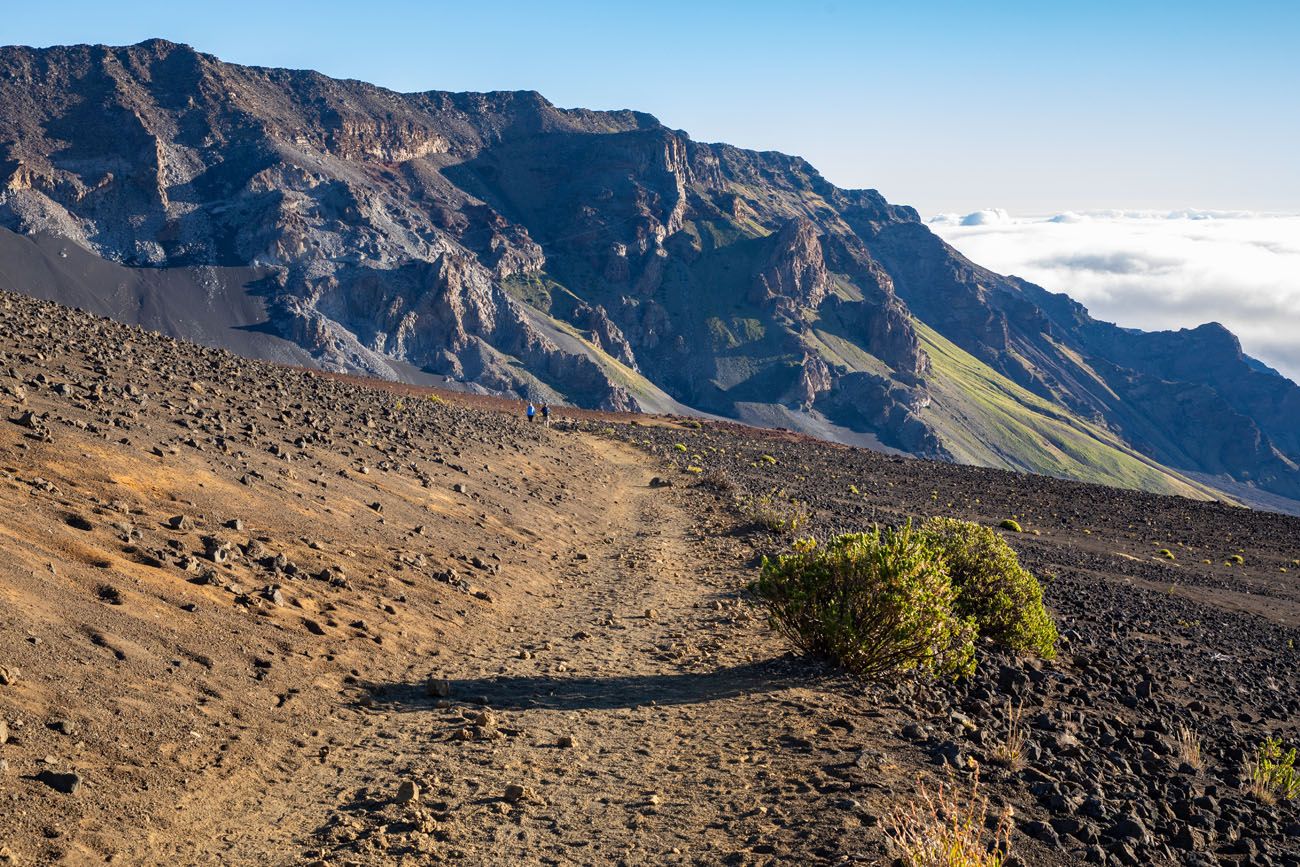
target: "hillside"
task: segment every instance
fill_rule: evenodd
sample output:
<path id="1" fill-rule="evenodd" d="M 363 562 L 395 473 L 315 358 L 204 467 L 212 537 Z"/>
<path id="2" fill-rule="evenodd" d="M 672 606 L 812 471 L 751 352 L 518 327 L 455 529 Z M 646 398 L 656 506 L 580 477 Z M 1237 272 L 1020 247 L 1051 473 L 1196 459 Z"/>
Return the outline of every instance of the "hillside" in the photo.
<path id="1" fill-rule="evenodd" d="M 0 764 L 0 863 L 15 864 L 395 865 L 405 863 L 888 863 L 887 817 L 914 797 L 918 780 L 968 779 L 977 761 L 995 809 L 1014 809 L 1013 851 L 1020 864 L 1300 864 L 1297 802 L 1267 806 L 1244 794 L 1244 760 L 1266 734 L 1300 740 L 1295 639 L 1300 636 L 1299 521 L 1285 516 L 1002 471 L 903 458 L 720 422 L 595 413 L 562 414 L 553 428 L 525 424 L 515 403 L 381 382 L 362 383 L 254 362 L 20 296 L 0 294 Z M 1026 531 L 1009 539 L 1040 577 L 1064 639 L 1055 663 L 1015 659 L 983 645 L 975 678 L 955 684 L 857 683 L 789 652 L 744 591 L 759 558 L 788 544 L 745 518 L 744 499 L 776 488 L 809 504 L 813 532 L 943 514 L 992 524 L 1014 515 Z M 1007 735 L 1009 701 L 1025 710 L 1027 762 L 1013 771 L 990 758 Z M 1180 724 L 1198 732 L 1204 764 L 1187 766 L 1177 743 Z"/>
<path id="2" fill-rule="evenodd" d="M 0 273 L 4 286 L 257 357 L 310 363 L 325 369 L 622 411 L 696 412 L 791 428 L 928 456 L 1196 495 L 1252 499 L 1252 490 L 1300 498 L 1300 388 L 1251 364 L 1232 335 L 1213 324 L 1186 331 L 1142 335 L 1096 321 L 1070 299 L 971 263 L 927 230 L 913 209 L 888 203 L 875 191 L 838 189 L 800 158 L 695 141 L 642 113 L 558 109 L 536 93 L 399 93 L 309 72 L 239 66 L 155 39 L 138 45 L 0 49 Z M 985 400 L 992 381 L 1005 399 Z"/>

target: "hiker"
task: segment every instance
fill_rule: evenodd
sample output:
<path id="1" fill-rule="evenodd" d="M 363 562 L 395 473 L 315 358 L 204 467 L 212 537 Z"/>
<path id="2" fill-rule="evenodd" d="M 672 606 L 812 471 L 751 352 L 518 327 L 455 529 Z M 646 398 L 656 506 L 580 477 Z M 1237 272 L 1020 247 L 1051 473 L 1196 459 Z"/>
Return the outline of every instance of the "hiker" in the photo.
<path id="1" fill-rule="evenodd" d="M 551 412 L 549 405 L 544 403 L 541 410 L 544 426 L 549 427 Z"/>
<path id="2" fill-rule="evenodd" d="M 533 402 L 529 401 L 527 405 L 526 413 L 529 424 L 533 422 L 536 413 L 536 409 Z"/>

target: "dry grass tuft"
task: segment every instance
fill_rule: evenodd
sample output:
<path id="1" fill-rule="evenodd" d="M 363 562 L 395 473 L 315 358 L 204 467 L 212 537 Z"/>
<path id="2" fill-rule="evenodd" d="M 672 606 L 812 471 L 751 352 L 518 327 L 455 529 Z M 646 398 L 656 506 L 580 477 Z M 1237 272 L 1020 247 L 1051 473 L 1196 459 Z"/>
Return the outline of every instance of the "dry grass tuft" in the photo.
<path id="1" fill-rule="evenodd" d="M 951 780 L 932 791 L 920 780 L 918 797 L 905 808 L 897 808 L 888 823 L 887 834 L 898 851 L 901 862 L 908 867 L 1002 867 L 1010 854 L 1011 809 L 1006 807 L 996 822 L 990 838 L 986 825 L 989 807 L 987 798 L 981 795 L 978 768 L 972 778 L 969 793 L 960 793 Z"/>
<path id="2" fill-rule="evenodd" d="M 1183 724 L 1178 725 L 1176 745 L 1179 757 L 1181 761 L 1198 770 L 1203 767 L 1200 739 L 1198 733 Z"/>
<path id="3" fill-rule="evenodd" d="M 807 526 L 811 519 L 811 514 L 804 503 L 787 497 L 784 491 L 773 491 L 768 493 L 745 497 L 738 502 L 739 509 L 744 516 L 753 523 L 770 531 L 789 535 L 793 535 Z"/>
<path id="4" fill-rule="evenodd" d="M 1007 730 L 1003 739 L 994 746 L 992 752 L 993 761 L 1014 771 L 1022 765 L 1028 738 L 1028 731 L 1023 720 L 1023 703 L 1014 706 L 1009 698 L 1006 703 L 1006 712 Z"/>

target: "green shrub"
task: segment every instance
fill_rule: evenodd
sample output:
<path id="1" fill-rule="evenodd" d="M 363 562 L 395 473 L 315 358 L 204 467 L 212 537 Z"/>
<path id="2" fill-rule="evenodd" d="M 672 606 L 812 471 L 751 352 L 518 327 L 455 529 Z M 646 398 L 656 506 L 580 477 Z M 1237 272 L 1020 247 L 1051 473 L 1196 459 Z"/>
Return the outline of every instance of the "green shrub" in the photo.
<path id="1" fill-rule="evenodd" d="M 1015 519 L 1005 519 L 999 523 L 999 527 L 1005 530 L 1012 532 L 1019 533 L 1023 532 L 1021 525 Z"/>
<path id="2" fill-rule="evenodd" d="M 1227 558 L 1226 563 L 1228 565 L 1240 565 L 1244 564 L 1244 558 L 1238 554 L 1233 554 Z"/>
<path id="3" fill-rule="evenodd" d="M 1171 561 L 1176 560 L 1176 557 L 1172 551 L 1166 548 L 1162 548 L 1156 553 L 1162 558 Z"/>
<path id="4" fill-rule="evenodd" d="M 1253 760 L 1248 763 L 1250 793 L 1263 803 L 1271 804 L 1281 800 L 1293 800 L 1300 796 L 1300 774 L 1295 767 L 1297 751 L 1294 747 L 1284 753 L 1282 740 L 1268 736 L 1259 747 Z"/>
<path id="5" fill-rule="evenodd" d="M 837 536 L 821 548 L 811 539 L 797 543 L 792 553 L 763 561 L 761 575 L 751 588 L 768 606 L 773 625 L 805 653 L 827 659 L 860 676 L 874 679 L 893 672 L 914 670 L 922 674 L 968 674 L 974 669 L 974 624 L 953 614 L 954 589 L 941 560 L 923 536 L 909 524 L 905 527 Z"/>
<path id="6" fill-rule="evenodd" d="M 682 443 L 677 443 L 673 445 L 673 449 L 679 452 L 683 453 L 687 451 L 687 447 Z"/>
<path id="7" fill-rule="evenodd" d="M 1014 550 L 993 530 L 971 522 L 947 518 L 931 518 L 921 529 L 927 543 L 942 556 L 956 593 L 954 609 L 958 616 L 972 618 L 978 625 L 979 633 L 1014 651 L 1036 653 L 1045 658 L 1054 658 L 1058 632 L 1043 603 L 1041 584 L 1020 563 Z"/>

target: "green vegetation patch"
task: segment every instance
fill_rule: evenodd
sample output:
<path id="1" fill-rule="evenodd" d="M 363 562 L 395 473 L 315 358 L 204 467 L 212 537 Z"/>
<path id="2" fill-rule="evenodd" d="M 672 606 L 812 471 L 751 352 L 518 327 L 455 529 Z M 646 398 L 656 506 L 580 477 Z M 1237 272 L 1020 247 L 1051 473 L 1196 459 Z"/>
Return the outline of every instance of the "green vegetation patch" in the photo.
<path id="1" fill-rule="evenodd" d="M 935 517 L 917 529 L 911 525 L 835 536 L 823 545 L 810 538 L 796 542 L 791 553 L 764 560 L 759 577 L 750 588 L 768 608 L 773 625 L 804 653 L 826 659 L 861 677 L 877 678 L 896 673 L 964 676 L 974 670 L 974 640 L 979 635 L 1014 651 L 1055 658 L 1058 629 L 1044 606 L 1041 583 L 1021 565 L 1015 552 L 992 530 L 970 522 Z"/>
<path id="2" fill-rule="evenodd" d="M 1033 653 L 1048 659 L 1056 656 L 1057 629 L 1044 605 L 1041 583 L 1020 563 L 1014 550 L 993 530 L 971 522 L 948 518 L 932 518 L 923 525 L 922 534 L 943 558 L 957 594 L 954 609 L 959 616 L 974 618 L 980 634 L 1014 651 Z"/>
<path id="3" fill-rule="evenodd" d="M 997 372 L 921 322 L 914 321 L 919 338 L 931 360 L 933 372 L 928 381 L 933 401 L 921 416 L 934 427 L 957 461 L 1164 493 L 1171 493 L 1203 499 L 1221 494 L 1184 477 L 1131 449 L 1113 434 L 1036 395 Z"/>
<path id="4" fill-rule="evenodd" d="M 880 529 L 835 537 L 823 547 L 808 539 L 796 544 L 792 553 L 764 560 L 760 577 L 751 588 L 769 609 L 773 625 L 805 654 L 829 660 L 858 676 L 875 679 L 895 672 L 916 671 L 922 674 L 968 675 L 974 668 L 974 624 L 957 617 L 952 609 L 956 594 L 943 563 L 920 534 L 909 525 L 899 529 Z"/>

